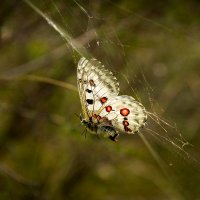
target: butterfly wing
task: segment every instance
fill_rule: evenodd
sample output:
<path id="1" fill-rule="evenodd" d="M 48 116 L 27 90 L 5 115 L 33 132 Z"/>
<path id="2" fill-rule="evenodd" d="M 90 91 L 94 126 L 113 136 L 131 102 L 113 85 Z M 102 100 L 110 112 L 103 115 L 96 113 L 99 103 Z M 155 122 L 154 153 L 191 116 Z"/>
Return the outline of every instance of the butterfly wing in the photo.
<path id="1" fill-rule="evenodd" d="M 104 108 L 108 101 L 114 98 L 118 95 L 119 91 L 119 84 L 117 81 L 116 77 L 108 70 L 98 61 L 95 59 L 87 60 L 85 57 L 81 58 L 78 64 L 77 73 L 77 82 L 79 93 L 81 104 L 82 105 L 83 117 L 87 120 L 96 113 L 98 113 Z"/>
<path id="2" fill-rule="evenodd" d="M 103 120 L 106 117 L 112 126 L 116 128 L 119 132 L 134 133 L 138 132 L 139 128 L 143 126 L 144 126 L 145 123 L 147 119 L 147 115 L 144 106 L 133 98 L 133 97 L 125 95 L 121 95 L 123 96 L 118 96 L 108 102 L 108 105 L 103 109 L 99 115 L 100 115 Z"/>
<path id="3" fill-rule="evenodd" d="M 77 81 L 84 119 L 92 122 L 98 124 L 99 130 L 103 130 L 107 132 L 112 132 L 114 141 L 118 131 L 119 132 L 134 133 L 138 131 L 146 122 L 147 116 L 145 109 L 142 104 L 137 101 L 132 97 L 127 95 L 117 96 L 119 93 L 119 85 L 115 76 L 108 70 L 98 61 L 95 59 L 88 60 L 84 57 L 79 60 L 77 71 Z"/>

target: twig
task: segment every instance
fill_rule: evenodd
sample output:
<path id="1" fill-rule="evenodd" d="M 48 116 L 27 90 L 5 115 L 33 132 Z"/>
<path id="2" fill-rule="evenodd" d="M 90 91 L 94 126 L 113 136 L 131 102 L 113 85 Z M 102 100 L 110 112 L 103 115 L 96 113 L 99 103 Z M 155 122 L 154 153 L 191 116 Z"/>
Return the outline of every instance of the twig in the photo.
<path id="1" fill-rule="evenodd" d="M 21 184 L 26 185 L 24 186 L 35 187 L 39 186 L 39 184 L 31 180 L 29 180 L 16 172 L 8 166 L 4 164 L 0 163 L 0 174 L 1 174 L 10 178 L 16 181 Z"/>

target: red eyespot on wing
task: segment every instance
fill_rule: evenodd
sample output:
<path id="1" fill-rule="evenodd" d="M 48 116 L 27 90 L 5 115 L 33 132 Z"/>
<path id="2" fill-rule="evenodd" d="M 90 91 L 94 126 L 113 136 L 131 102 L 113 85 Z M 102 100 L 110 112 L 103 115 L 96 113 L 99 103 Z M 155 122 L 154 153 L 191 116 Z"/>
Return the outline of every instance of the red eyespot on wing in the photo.
<path id="1" fill-rule="evenodd" d="M 123 125 L 126 126 L 128 126 L 129 125 L 128 121 L 123 121 Z"/>
<path id="2" fill-rule="evenodd" d="M 93 114 L 93 118 L 97 119 L 99 121 L 103 118 L 99 115 L 95 114 Z"/>
<path id="3" fill-rule="evenodd" d="M 120 114 L 123 116 L 127 116 L 130 112 L 129 109 L 125 108 L 124 108 L 120 110 Z"/>
<path id="4" fill-rule="evenodd" d="M 124 130 L 127 132 L 132 132 L 132 130 L 126 126 L 124 126 Z"/>
<path id="5" fill-rule="evenodd" d="M 97 118 L 98 121 L 102 119 L 101 116 L 98 115 Z"/>
<path id="6" fill-rule="evenodd" d="M 103 105 L 107 100 L 107 98 L 106 97 L 102 97 L 100 100 Z"/>
<path id="7" fill-rule="evenodd" d="M 123 121 L 124 129 L 126 132 L 132 132 L 132 130 L 128 127 L 129 125 L 128 121 L 125 120 Z"/>
<path id="8" fill-rule="evenodd" d="M 107 112 L 109 112 L 113 109 L 112 108 L 111 106 L 107 106 L 106 109 Z"/>
<path id="9" fill-rule="evenodd" d="M 97 115 L 95 114 L 93 114 L 93 118 L 97 118 Z"/>

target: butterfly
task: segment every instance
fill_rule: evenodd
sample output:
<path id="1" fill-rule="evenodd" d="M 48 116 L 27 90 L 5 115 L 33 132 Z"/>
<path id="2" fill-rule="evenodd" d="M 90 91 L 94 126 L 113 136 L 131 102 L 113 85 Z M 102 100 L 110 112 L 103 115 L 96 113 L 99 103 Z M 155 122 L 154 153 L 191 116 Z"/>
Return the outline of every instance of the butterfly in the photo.
<path id="1" fill-rule="evenodd" d="M 80 119 L 82 123 L 91 133 L 100 134 L 104 134 L 108 136 L 111 140 L 116 141 L 119 134 L 124 133 L 132 134 L 138 132 L 140 127 L 144 126 L 147 119 L 147 114 L 145 109 L 143 105 L 132 97 L 127 95 L 118 96 L 119 92 L 119 84 L 116 77 L 114 76 L 112 72 L 107 69 L 97 60 L 93 58 L 88 61 L 84 56 L 78 61 L 77 74 L 77 82 L 80 99 L 82 110 L 82 114 L 80 115 Z"/>

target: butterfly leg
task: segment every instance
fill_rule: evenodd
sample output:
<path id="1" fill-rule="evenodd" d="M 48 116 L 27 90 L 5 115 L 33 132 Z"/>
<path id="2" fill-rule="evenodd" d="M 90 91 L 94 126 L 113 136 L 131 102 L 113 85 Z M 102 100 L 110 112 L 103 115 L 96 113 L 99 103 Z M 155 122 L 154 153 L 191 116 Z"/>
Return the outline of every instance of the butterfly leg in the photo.
<path id="1" fill-rule="evenodd" d="M 85 139 L 87 134 L 87 129 L 85 128 L 82 133 L 82 135 L 84 135 Z"/>
<path id="2" fill-rule="evenodd" d="M 109 139 L 110 139 L 115 142 L 117 142 L 117 138 L 119 135 L 120 134 L 116 133 L 113 135 L 109 135 Z"/>

